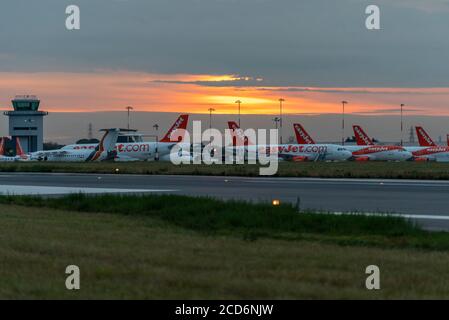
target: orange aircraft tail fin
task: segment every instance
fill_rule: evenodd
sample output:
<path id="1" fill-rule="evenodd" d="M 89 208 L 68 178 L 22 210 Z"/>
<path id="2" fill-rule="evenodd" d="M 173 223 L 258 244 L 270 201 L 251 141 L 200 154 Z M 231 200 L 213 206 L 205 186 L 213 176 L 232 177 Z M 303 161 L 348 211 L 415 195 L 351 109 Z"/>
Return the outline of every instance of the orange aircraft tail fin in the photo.
<path id="1" fill-rule="evenodd" d="M 161 142 L 180 142 L 183 140 L 183 136 L 179 137 L 179 141 L 172 141 L 171 138 L 172 133 L 176 131 L 177 130 L 186 130 L 188 122 L 189 116 L 188 114 L 181 114 L 172 126 L 167 133 L 160 141 Z"/>
<path id="2" fill-rule="evenodd" d="M 373 141 L 372 140 L 365 132 L 361 126 L 357 125 L 353 125 L 353 129 L 355 136 L 357 144 L 358 145 L 374 145 Z"/>
<path id="3" fill-rule="evenodd" d="M 301 124 L 297 123 L 296 123 L 292 126 L 294 126 L 294 129 L 298 145 L 299 144 L 315 144 L 314 140 L 311 137 Z"/>
<path id="4" fill-rule="evenodd" d="M 435 142 L 434 142 L 425 130 L 420 126 L 416 126 L 416 131 L 419 143 L 419 145 L 425 147 L 436 146 Z"/>

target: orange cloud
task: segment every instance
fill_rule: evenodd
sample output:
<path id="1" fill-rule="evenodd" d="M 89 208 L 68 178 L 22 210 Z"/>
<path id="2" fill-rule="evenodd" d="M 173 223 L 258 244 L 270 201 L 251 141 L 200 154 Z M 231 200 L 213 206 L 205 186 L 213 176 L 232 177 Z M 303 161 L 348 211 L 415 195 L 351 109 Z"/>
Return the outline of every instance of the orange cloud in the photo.
<path id="1" fill-rule="evenodd" d="M 279 96 L 287 100 L 284 104 L 284 112 L 293 114 L 310 113 L 339 113 L 341 109 L 340 100 L 348 100 L 347 113 L 390 113 L 399 107 L 400 103 L 405 103 L 408 109 L 423 114 L 449 114 L 446 105 L 449 95 L 449 88 L 283 88 L 263 87 L 261 79 L 261 86 L 241 87 L 196 85 L 196 81 L 218 82 L 222 81 L 251 80 L 233 75 L 165 75 L 142 73 L 97 71 L 92 73 L 0 73 L 0 107 L 9 108 L 11 98 L 16 94 L 36 94 L 42 99 L 42 108 L 49 111 L 72 112 L 119 111 L 130 105 L 140 111 L 184 112 L 195 113 L 206 113 L 208 108 L 215 107 L 216 113 L 233 114 L 237 109 L 236 100 L 242 100 L 241 112 L 245 114 L 276 114 L 279 110 Z M 160 78 L 171 82 L 157 82 Z"/>

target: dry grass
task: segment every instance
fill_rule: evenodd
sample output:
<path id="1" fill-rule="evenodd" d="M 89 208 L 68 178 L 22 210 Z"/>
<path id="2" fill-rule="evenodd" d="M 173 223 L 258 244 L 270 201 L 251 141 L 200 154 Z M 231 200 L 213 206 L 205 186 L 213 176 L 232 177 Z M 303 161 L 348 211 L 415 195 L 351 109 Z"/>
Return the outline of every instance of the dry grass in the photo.
<path id="1" fill-rule="evenodd" d="M 349 247 L 303 241 L 262 240 L 248 241 L 230 236 L 208 236 L 172 226 L 149 217 L 72 212 L 43 208 L 27 208 L 0 204 L 0 298 L 87 298 L 189 299 L 321 298 L 449 298 L 449 252 L 426 252 L 410 249 L 394 250 L 353 246 Z M 376 263 L 381 269 L 381 291 L 364 290 L 365 266 Z M 81 290 L 74 292 L 65 289 L 65 266 L 76 263 L 81 269 Z"/>

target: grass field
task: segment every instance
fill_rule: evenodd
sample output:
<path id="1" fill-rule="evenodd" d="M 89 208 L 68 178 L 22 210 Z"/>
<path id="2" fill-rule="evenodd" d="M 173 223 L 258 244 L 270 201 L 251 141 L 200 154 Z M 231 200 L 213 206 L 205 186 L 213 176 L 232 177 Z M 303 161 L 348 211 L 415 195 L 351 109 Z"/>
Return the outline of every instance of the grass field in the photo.
<path id="1" fill-rule="evenodd" d="M 439 250 L 449 250 L 449 233 L 424 231 L 410 222 L 397 217 L 379 216 L 318 214 L 311 212 L 298 212 L 292 205 L 273 206 L 269 204 L 256 204 L 239 201 L 224 201 L 208 198 L 173 195 L 107 195 L 89 196 L 81 194 L 75 194 L 57 198 L 46 198 L 23 196 L 0 196 L 0 204 L 6 204 L 95 213 L 112 213 L 131 216 L 145 217 L 159 220 L 177 227 L 201 233 L 207 236 L 233 236 L 248 240 L 256 240 L 260 238 L 266 238 L 290 240 L 309 240 L 346 245 L 358 245 Z"/>
<path id="2" fill-rule="evenodd" d="M 278 176 L 293 177 L 352 178 L 372 178 L 417 179 L 449 180 L 449 163 L 391 162 L 337 162 L 333 163 L 319 162 L 305 162 L 301 163 L 281 162 L 279 166 Z M 158 162 L 106 163 L 55 163 L 21 162 L 19 163 L 0 163 L 0 172 L 60 172 L 93 173 L 152 174 L 208 175 L 229 176 L 259 176 L 259 165 L 184 165 L 176 166 L 170 163 Z"/>
<path id="3" fill-rule="evenodd" d="M 0 197 L 0 298 L 118 298 L 185 299 L 320 298 L 449 298 L 449 236 L 445 233 L 427 233 L 402 220 L 385 217 L 338 217 L 295 212 L 292 208 L 256 205 L 228 204 L 209 199 L 198 200 L 176 196 L 148 196 L 144 198 L 105 196 L 99 198 L 76 195 L 62 199 L 51 199 Z M 65 267 L 72 263 L 81 268 L 81 291 L 69 291 L 65 289 Z M 381 270 L 381 290 L 369 291 L 364 287 L 366 265 L 377 264 Z"/>

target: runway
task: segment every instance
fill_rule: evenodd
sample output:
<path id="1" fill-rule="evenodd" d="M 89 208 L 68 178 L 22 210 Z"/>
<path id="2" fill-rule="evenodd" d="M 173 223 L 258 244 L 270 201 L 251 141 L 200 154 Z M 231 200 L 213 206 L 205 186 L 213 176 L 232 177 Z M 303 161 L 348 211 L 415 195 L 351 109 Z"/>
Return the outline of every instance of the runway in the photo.
<path id="1" fill-rule="evenodd" d="M 106 189 L 110 192 L 152 192 L 214 197 L 224 199 L 240 199 L 259 202 L 269 202 L 273 199 L 278 199 L 282 202 L 299 203 L 301 208 L 328 211 L 340 213 L 349 212 L 382 213 L 392 213 L 406 215 L 429 229 L 436 230 L 449 230 L 449 181 L 386 180 L 352 179 L 325 179 L 258 177 L 252 178 L 242 177 L 133 175 L 58 174 L 36 173 L 1 173 L 0 178 L 0 193 L 13 193 L 12 185 L 22 190 L 24 188 L 40 194 L 52 194 L 51 188 L 87 188 L 92 194 L 97 190 Z M 42 187 L 47 187 L 44 193 Z"/>

